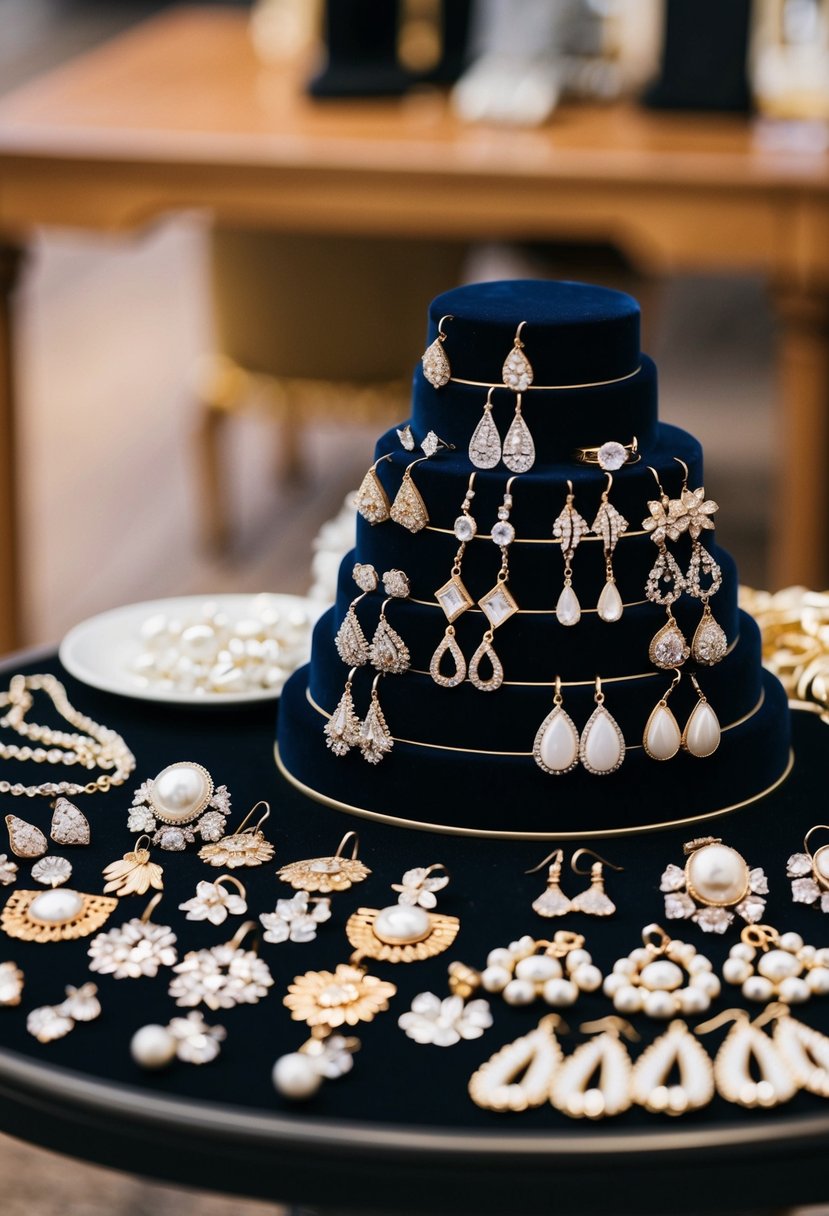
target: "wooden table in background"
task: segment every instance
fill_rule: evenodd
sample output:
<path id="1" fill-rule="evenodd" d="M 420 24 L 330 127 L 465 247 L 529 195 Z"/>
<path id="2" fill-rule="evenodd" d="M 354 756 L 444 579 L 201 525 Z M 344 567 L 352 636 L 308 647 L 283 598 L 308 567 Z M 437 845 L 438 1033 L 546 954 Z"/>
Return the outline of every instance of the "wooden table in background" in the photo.
<path id="1" fill-rule="evenodd" d="M 11 305 L 20 255 L 32 228 L 49 225 L 124 232 L 183 209 L 206 209 L 218 221 L 302 233 L 387 234 L 407 238 L 603 240 L 613 242 L 644 272 L 762 272 L 773 293 L 778 325 L 777 487 L 774 517 L 772 584 L 825 584 L 829 571 L 829 157 L 827 153 L 773 148 L 758 138 L 758 128 L 738 117 L 653 114 L 630 106 L 564 108 L 544 130 L 516 132 L 458 125 L 437 93 L 384 102 L 313 103 L 303 95 L 304 68 L 261 66 L 248 40 L 246 16 L 238 11 L 194 7 L 167 12 L 0 101 L 0 571 L 0 652 L 16 643 L 18 620 L 12 318 Z M 95 334 L 89 337 L 89 358 L 100 357 Z"/>

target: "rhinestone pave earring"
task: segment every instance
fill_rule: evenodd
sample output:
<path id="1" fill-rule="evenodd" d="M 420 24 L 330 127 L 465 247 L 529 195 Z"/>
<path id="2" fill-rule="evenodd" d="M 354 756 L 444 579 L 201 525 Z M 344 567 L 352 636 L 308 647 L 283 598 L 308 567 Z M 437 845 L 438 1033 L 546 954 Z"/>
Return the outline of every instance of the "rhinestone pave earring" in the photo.
<path id="1" fill-rule="evenodd" d="M 393 569 L 383 574 L 383 583 L 387 596 L 381 607 L 379 621 L 368 650 L 368 658 L 374 668 L 378 671 L 389 674 L 403 674 L 410 668 L 410 652 L 400 635 L 388 622 L 385 609 L 392 599 L 407 599 L 410 593 L 410 583 L 407 575 L 401 570 Z"/>
<path id="2" fill-rule="evenodd" d="M 444 347 L 447 336 L 443 329 L 444 323 L 454 319 L 452 315 L 445 315 L 439 320 L 437 337 L 426 350 L 421 359 L 424 376 L 436 390 L 447 384 L 451 376 L 451 368 Z"/>
<path id="3" fill-rule="evenodd" d="M 667 539 L 677 540 L 683 529 L 678 523 L 678 516 L 682 514 L 681 503 L 668 497 L 662 488 L 656 470 L 648 466 L 656 481 L 659 491 L 659 500 L 648 500 L 649 515 L 642 523 L 643 529 L 650 534 L 659 551 L 659 555 L 649 574 L 645 589 L 646 599 L 666 607 L 667 621 L 652 638 L 649 648 L 649 658 L 654 665 L 663 668 L 676 668 L 683 664 L 690 655 L 690 648 L 673 616 L 671 605 L 679 599 L 686 586 L 685 578 L 672 554 L 667 551 Z"/>
<path id="4" fill-rule="evenodd" d="M 556 605 L 556 616 L 559 623 L 565 626 L 572 626 L 580 622 L 581 608 L 575 592 L 572 587 L 572 562 L 575 551 L 584 535 L 588 532 L 588 526 L 585 520 L 573 506 L 574 496 L 572 481 L 567 480 L 568 491 L 565 506 L 553 525 L 553 536 L 560 542 L 564 563 L 564 584 Z"/>
<path id="5" fill-rule="evenodd" d="M 352 601 L 335 637 L 335 646 L 342 661 L 350 666 L 363 666 L 369 660 L 369 645 L 355 611 L 356 607 L 365 596 L 376 590 L 378 583 L 378 575 L 373 565 L 357 563 L 353 566 L 352 576 L 361 593 Z"/>
<path id="6" fill-rule="evenodd" d="M 430 518 L 423 498 L 413 482 L 411 471 L 416 464 L 429 459 L 428 455 L 417 459 L 406 467 L 400 486 L 390 509 L 390 518 L 413 534 L 417 533 L 428 524 Z"/>
<path id="7" fill-rule="evenodd" d="M 369 708 L 360 729 L 358 742 L 362 756 L 369 764 L 376 765 L 393 749 L 394 742 L 379 702 L 378 683 L 384 673 L 378 672 L 373 681 Z"/>
<path id="8" fill-rule="evenodd" d="M 355 746 L 359 744 L 360 734 L 360 721 L 355 711 L 352 692 L 353 682 L 357 670 L 354 666 L 350 671 L 341 697 L 333 713 L 326 723 L 323 730 L 328 748 L 336 756 L 343 757 Z"/>
<path id="9" fill-rule="evenodd" d="M 492 469 L 501 461 L 502 449 L 500 435 L 492 417 L 492 405 L 491 400 L 495 387 L 489 387 L 482 416 L 475 429 L 470 440 L 468 452 L 470 461 L 476 469 Z"/>
<path id="10" fill-rule="evenodd" d="M 628 527 L 628 522 L 608 500 L 613 481 L 612 473 L 607 472 L 607 485 L 601 496 L 601 504 L 592 525 L 592 532 L 602 538 L 606 568 L 606 582 L 598 601 L 597 608 L 598 617 L 606 622 L 614 622 L 619 620 L 623 612 L 623 604 L 621 596 L 617 588 L 613 571 L 612 558 L 617 543 Z"/>
<path id="11" fill-rule="evenodd" d="M 390 500 L 377 474 L 376 470 L 380 463 L 392 459 L 392 453 L 388 453 L 375 461 L 367 471 L 355 496 L 355 505 L 358 512 L 369 524 L 374 525 L 387 521 L 390 517 Z"/>
<path id="12" fill-rule="evenodd" d="M 574 723 L 563 707 L 560 676 L 556 676 L 555 684 L 554 707 L 538 728 L 533 746 L 533 757 L 542 770 L 553 775 L 568 773 L 579 764 L 579 734 Z"/>
<path id="13" fill-rule="evenodd" d="M 571 900 L 561 891 L 560 880 L 564 854 L 562 848 L 557 848 L 550 853 L 535 867 L 525 872 L 529 875 L 533 874 L 549 863 L 546 889 L 532 904 L 533 910 L 539 915 L 545 918 L 552 918 L 565 915 L 572 910 Z"/>
<path id="14" fill-rule="evenodd" d="M 495 630 L 519 610 L 518 605 L 508 589 L 509 569 L 508 550 L 515 537 L 515 529 L 508 519 L 514 502 L 510 491 L 516 477 L 511 477 L 507 483 L 502 505 L 498 511 L 498 519 L 491 531 L 491 539 L 499 547 L 501 555 L 501 566 L 495 585 L 478 601 L 478 605 L 487 617 L 490 626 L 485 632 L 482 639 L 469 664 L 468 677 L 474 687 L 480 691 L 494 691 L 500 687 L 504 678 L 503 666 L 492 645 Z M 489 679 L 483 679 L 480 674 L 480 664 L 486 656 L 493 671 Z"/>
<path id="15" fill-rule="evenodd" d="M 723 579 L 720 567 L 699 539 L 703 530 L 714 530 L 713 516 L 719 508 L 714 500 L 706 500 L 704 486 L 692 491 L 688 489 L 688 469 L 685 462 L 675 457 L 684 470 L 684 480 L 680 498 L 688 531 L 693 543 L 691 560 L 685 579 L 687 592 L 694 598 L 699 599 L 703 606 L 703 614 L 692 638 L 691 653 L 695 662 L 712 667 L 723 658 L 728 648 L 727 636 L 712 614 L 709 600 L 720 588 Z M 711 579 L 706 590 L 702 585 L 703 578 Z"/>
<path id="16" fill-rule="evenodd" d="M 591 849 L 579 848 L 571 857 L 571 868 L 574 874 L 585 875 L 586 871 L 578 868 L 578 860 L 585 855 L 595 859 L 591 865 L 590 872 L 591 883 L 589 888 L 575 896 L 572 901 L 571 906 L 573 912 L 581 912 L 587 915 L 604 917 L 613 915 L 617 907 L 605 892 L 603 872 L 605 865 L 617 872 L 623 872 L 623 867 L 614 864 L 601 857 Z"/>
<path id="17" fill-rule="evenodd" d="M 477 532 L 477 524 L 470 512 L 476 474 L 474 471 L 470 476 L 460 514 L 454 524 L 454 533 L 460 544 L 454 559 L 450 579 L 435 592 L 435 597 L 448 621 L 444 636 L 435 651 L 430 662 L 429 671 L 434 682 L 443 687 L 452 688 L 463 682 L 467 672 L 466 660 L 455 638 L 454 622 L 475 603 L 461 579 L 462 562 L 467 543 L 473 539 Z M 441 661 L 448 651 L 455 669 L 451 675 L 445 675 L 441 670 Z"/>

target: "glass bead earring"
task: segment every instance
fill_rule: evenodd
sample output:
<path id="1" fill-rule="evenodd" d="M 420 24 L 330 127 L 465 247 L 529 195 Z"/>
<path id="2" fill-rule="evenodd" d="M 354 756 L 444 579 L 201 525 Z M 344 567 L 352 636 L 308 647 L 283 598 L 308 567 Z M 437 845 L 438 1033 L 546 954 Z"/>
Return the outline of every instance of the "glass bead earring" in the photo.
<path id="1" fill-rule="evenodd" d="M 447 336 L 443 329 L 444 323 L 454 319 L 452 315 L 444 315 L 438 323 L 438 334 L 436 338 L 425 351 L 421 359 L 424 376 L 436 390 L 442 387 L 451 379 L 451 368 L 444 347 Z"/>
<path id="2" fill-rule="evenodd" d="M 568 492 L 564 508 L 554 522 L 552 531 L 553 535 L 560 543 L 564 564 L 564 584 L 556 605 L 556 618 L 563 626 L 573 626 L 579 622 L 581 615 L 581 607 L 572 585 L 572 563 L 575 552 L 583 537 L 589 530 L 586 522 L 573 505 L 574 495 L 572 481 L 567 480 Z"/>
<path id="3" fill-rule="evenodd" d="M 606 570 L 606 581 L 597 603 L 597 614 L 604 622 L 615 622 L 621 618 L 623 611 L 623 602 L 617 587 L 613 571 L 612 558 L 617 543 L 628 527 L 628 522 L 615 507 L 610 504 L 609 495 L 613 482 L 612 473 L 606 472 L 607 484 L 601 496 L 601 504 L 592 525 L 592 532 L 602 538 Z"/>

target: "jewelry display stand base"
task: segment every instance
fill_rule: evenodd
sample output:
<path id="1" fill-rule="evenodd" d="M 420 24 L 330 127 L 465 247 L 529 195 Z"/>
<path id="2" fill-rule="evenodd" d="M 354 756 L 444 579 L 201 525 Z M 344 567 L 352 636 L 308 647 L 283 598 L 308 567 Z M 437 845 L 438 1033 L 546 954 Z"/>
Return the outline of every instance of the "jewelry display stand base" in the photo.
<path id="1" fill-rule="evenodd" d="M 36 665 L 64 678 L 72 704 L 122 733 L 137 756 L 136 784 L 179 759 L 201 763 L 232 792 L 234 825 L 260 797 L 270 800 L 273 813 L 265 829 L 277 852 L 270 864 L 239 871 L 252 913 L 270 909 L 291 890 L 274 877 L 279 865 L 334 851 L 346 825 L 360 832 L 360 857 L 373 872 L 363 884 L 332 897 L 332 916 L 312 942 L 260 946 L 276 984 L 260 1004 L 206 1014 L 207 1022 L 228 1028 L 220 1057 L 202 1068 L 177 1063 L 164 1073 L 142 1073 L 129 1057 L 129 1041 L 140 1025 L 167 1022 L 177 1011 L 167 993 L 169 969 L 155 979 L 117 980 L 88 973 L 88 940 L 41 945 L 2 938 L 0 958 L 15 961 L 26 975 L 22 1005 L 0 1010 L 0 1129 L 58 1152 L 175 1182 L 320 1210 L 394 1214 L 584 1213 L 677 1213 L 769 1210 L 825 1201 L 829 1103 L 805 1094 L 776 1109 L 748 1111 L 716 1099 L 706 1109 L 672 1121 L 637 1109 L 598 1124 L 568 1119 L 549 1106 L 517 1115 L 497 1115 L 477 1108 L 467 1096 L 468 1077 L 491 1053 L 535 1026 L 548 1007 L 514 1008 L 491 996 L 494 1025 L 481 1038 L 446 1049 L 416 1045 L 396 1022 L 419 992 L 446 994 L 447 964 L 456 959 L 480 968 L 490 950 L 528 933 L 541 937 L 560 927 L 580 933 L 603 973 L 641 941 L 641 928 L 655 920 L 708 955 L 718 973 L 738 930 L 709 936 L 688 922 L 665 922 L 659 879 L 668 862 L 681 863 L 683 842 L 697 832 L 681 827 L 590 842 L 623 872 L 607 874 L 607 889 L 619 911 L 605 921 L 576 913 L 554 923 L 537 918 L 530 905 L 544 888 L 543 875 L 524 875 L 547 851 L 540 842 L 464 838 L 353 820 L 304 796 L 279 775 L 273 763 L 273 707 L 202 710 L 150 705 L 81 687 L 51 658 Z M 412 965 L 373 964 L 372 972 L 399 986 L 389 1010 L 355 1029 L 362 1043 L 349 1076 L 326 1083 L 310 1103 L 294 1107 L 276 1094 L 269 1079 L 274 1060 L 308 1038 L 305 1026 L 292 1020 L 281 999 L 294 976 L 341 963 L 350 955 L 344 924 L 358 906 L 383 906 L 406 868 L 442 862 L 453 878 L 441 897 L 441 911 L 460 918 L 460 931 L 451 951 Z M 829 943 L 829 917 L 792 902 L 784 865 L 815 821 L 820 821 L 827 727 L 812 713 L 793 714 L 796 761 L 790 779 L 773 794 L 711 826 L 770 878 L 766 921 L 819 947 Z M 101 869 L 129 845 L 126 819 L 133 786 L 77 800 L 93 831 L 90 847 L 68 850 L 77 890 L 101 891 Z M 228 940 L 239 923 L 235 917 L 219 927 L 186 921 L 178 908 L 202 878 L 216 877 L 192 850 L 163 856 L 165 892 L 153 919 L 175 930 L 180 952 Z M 53 1044 L 41 1045 L 25 1031 L 26 1013 L 93 977 L 98 982 L 102 1016 Z M 613 1012 L 608 998 L 590 993 L 566 1014 L 573 1033 L 561 1036 L 565 1053 L 580 1041 L 578 1025 Z M 48 827 L 47 800 L 6 798 L 2 809 Z M 798 1006 L 797 1017 L 825 1033 L 829 1030 L 829 997 Z M 635 1057 L 664 1026 L 637 1016 Z M 131 896 L 114 912 L 111 926 L 142 913 L 148 899 Z M 743 1002 L 738 990 L 726 985 L 707 1016 Z M 561 884 L 571 896 L 588 884 L 565 867 Z M 701 1040 L 713 1056 L 727 1030 Z M 15 886 L 30 885 L 25 862 Z"/>

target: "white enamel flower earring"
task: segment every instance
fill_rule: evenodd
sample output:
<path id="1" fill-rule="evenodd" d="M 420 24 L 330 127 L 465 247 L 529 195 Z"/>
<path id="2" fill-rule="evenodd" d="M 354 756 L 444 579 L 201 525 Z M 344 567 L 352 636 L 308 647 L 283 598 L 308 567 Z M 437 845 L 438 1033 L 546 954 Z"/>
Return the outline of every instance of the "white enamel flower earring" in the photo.
<path id="1" fill-rule="evenodd" d="M 550 853 L 536 866 L 524 873 L 528 875 L 536 873 L 548 864 L 547 884 L 545 890 L 532 904 L 533 910 L 539 915 L 545 918 L 552 918 L 565 915 L 572 910 L 571 900 L 561 891 L 560 881 L 564 855 L 562 848 L 557 848 Z"/>
<path id="2" fill-rule="evenodd" d="M 723 966 L 723 977 L 728 983 L 739 985 L 746 1000 L 762 1002 L 778 999 L 790 1004 L 804 1003 L 813 995 L 829 994 L 829 948 L 818 949 L 805 945 L 801 936 L 793 931 L 781 934 L 771 925 L 748 925 L 741 931 L 741 941 L 733 946 Z"/>
<path id="3" fill-rule="evenodd" d="M 553 1076 L 550 1095 L 553 1105 L 564 1114 L 574 1118 L 585 1117 L 595 1119 L 614 1116 L 628 1109 L 632 1103 L 631 1088 L 632 1066 L 629 1055 L 622 1041 L 622 1036 L 634 1042 L 640 1037 L 629 1023 L 620 1017 L 610 1016 L 580 1025 L 580 1032 L 594 1034 L 595 1037 L 580 1045 L 561 1065 Z"/>
<path id="4" fill-rule="evenodd" d="M 665 895 L 665 914 L 668 919 L 692 919 L 703 931 L 723 934 L 737 915 L 749 925 L 760 920 L 765 910 L 768 882 L 762 868 L 750 868 L 740 853 L 723 843 L 720 838 L 704 837 L 685 843 L 683 851 L 687 859 L 684 869 L 671 863 L 662 874 L 660 889 Z"/>
<path id="5" fill-rule="evenodd" d="M 476 473 L 472 472 L 460 511 L 454 523 L 454 535 L 460 543 L 455 555 L 449 580 L 435 592 L 435 598 L 445 615 L 448 623 L 443 638 L 437 647 L 430 661 L 429 672 L 434 682 L 443 687 L 451 688 L 461 684 L 466 677 L 467 667 L 463 654 L 455 638 L 454 621 L 474 605 L 474 601 L 463 582 L 461 575 L 463 558 L 467 545 L 477 534 L 477 524 L 471 513 Z M 443 657 L 448 653 L 454 666 L 451 674 L 445 674 L 441 668 Z"/>
<path id="6" fill-rule="evenodd" d="M 693 945 L 673 939 L 657 924 L 650 924 L 642 930 L 643 946 L 635 949 L 626 957 L 618 960 L 604 982 L 603 989 L 619 1013 L 626 1015 L 642 1012 L 649 1017 L 660 1019 L 705 1012 L 720 992 L 720 983 L 708 958 L 698 953 Z"/>
<path id="7" fill-rule="evenodd" d="M 593 916 L 605 917 L 613 915 L 616 911 L 616 906 L 605 891 L 604 876 L 604 867 L 607 866 L 617 872 L 622 872 L 623 868 L 601 857 L 589 848 L 578 848 L 571 858 L 571 868 L 574 874 L 585 876 L 588 872 L 579 868 L 578 862 L 583 857 L 593 857 L 589 872 L 591 882 L 589 887 L 575 896 L 571 902 L 571 911 Z"/>
<path id="8" fill-rule="evenodd" d="M 156 1024 L 145 1025 L 135 1032 L 130 1043 L 130 1052 L 135 1064 L 148 1071 L 157 1071 L 166 1067 L 175 1059 L 195 1065 L 202 1065 L 211 1062 L 218 1057 L 227 1032 L 222 1025 L 208 1025 L 200 1011 L 192 1010 L 185 1016 L 171 1019 L 167 1026 Z"/>
<path id="9" fill-rule="evenodd" d="M 375 461 L 368 469 L 355 495 L 354 503 L 358 512 L 371 526 L 387 521 L 390 517 L 390 499 L 377 474 L 377 469 L 380 464 L 392 459 L 392 453 L 387 453 Z"/>
<path id="10" fill-rule="evenodd" d="M 168 925 L 156 924 L 149 919 L 163 896 L 157 894 L 150 900 L 141 917 L 131 919 L 116 927 L 95 935 L 88 947 L 89 969 L 96 973 L 112 975 L 115 979 L 148 977 L 154 978 L 161 967 L 171 967 L 177 962 L 176 935 Z"/>
<path id="11" fill-rule="evenodd" d="M 582 731 L 579 748 L 579 758 L 584 768 L 593 775 L 607 775 L 617 770 L 624 761 L 626 750 L 625 740 L 621 729 L 616 721 L 605 707 L 605 695 L 603 691 L 600 677 L 596 676 L 594 700 L 596 707 Z"/>
<path id="12" fill-rule="evenodd" d="M 628 522 L 609 501 L 609 495 L 613 482 L 612 473 L 606 472 L 607 484 L 601 496 L 601 504 L 592 525 L 592 532 L 602 539 L 606 571 L 606 581 L 597 603 L 597 613 L 601 620 L 611 623 L 619 620 L 623 613 L 623 603 L 615 581 L 612 560 L 614 551 L 619 539 L 627 530 Z"/>
<path id="13" fill-rule="evenodd" d="M 368 649 L 368 658 L 371 664 L 376 670 L 386 674 L 404 674 L 410 666 L 410 652 L 400 635 L 388 622 L 386 615 L 386 609 L 393 599 L 407 599 L 410 593 L 410 582 L 408 576 L 401 570 L 393 569 L 383 574 L 383 584 L 387 597 L 381 605 L 379 621 Z"/>
<path id="14" fill-rule="evenodd" d="M 196 1006 L 203 1002 L 211 1010 L 232 1008 L 239 1004 L 255 1004 L 267 995 L 274 982 L 267 964 L 258 957 L 256 946 L 252 949 L 242 949 L 241 943 L 248 934 L 257 928 L 252 920 L 241 925 L 232 939 L 226 943 L 206 949 L 191 951 L 173 969 L 175 973 L 169 987 L 169 994 L 179 1007 Z"/>
<path id="15" fill-rule="evenodd" d="M 648 466 L 656 482 L 660 498 L 648 501 L 649 514 L 642 522 L 643 529 L 650 533 L 651 539 L 658 547 L 659 555 L 649 574 L 645 589 L 646 599 L 666 608 L 667 621 L 652 638 L 649 648 L 649 658 L 654 665 L 664 669 L 680 667 L 690 655 L 690 648 L 672 614 L 672 604 L 678 600 L 686 587 L 685 577 L 672 554 L 667 550 L 667 540 L 677 540 L 684 528 L 677 522 L 683 512 L 680 500 L 671 500 L 662 487 L 656 470 Z"/>
<path id="16" fill-rule="evenodd" d="M 825 913 L 829 912 L 829 844 L 821 845 L 813 854 L 809 847 L 809 839 L 816 831 L 829 831 L 829 825 L 817 824 L 806 833 L 803 844 L 803 852 L 792 854 L 787 861 L 786 876 L 792 880 L 791 887 L 793 902 L 819 906 L 821 911 Z"/>
<path id="17" fill-rule="evenodd" d="M 468 452 L 470 462 L 477 469 L 491 469 L 496 467 L 501 460 L 502 450 L 500 435 L 492 416 L 492 404 L 491 399 L 496 387 L 489 387 L 482 416 L 475 429 L 470 440 Z"/>
<path id="18" fill-rule="evenodd" d="M 704 486 L 692 491 L 688 489 L 688 466 L 676 456 L 675 459 L 684 469 L 684 481 L 679 500 L 683 511 L 681 518 L 692 541 L 692 556 L 685 579 L 687 593 L 703 604 L 703 614 L 691 641 L 691 653 L 696 663 L 710 666 L 719 662 L 726 654 L 728 643 L 725 633 L 712 614 L 709 601 L 718 591 L 722 583 L 721 568 L 701 542 L 700 537 L 703 530 L 714 530 L 713 515 L 720 509 L 715 501 L 705 499 Z M 707 586 L 703 586 L 703 580 L 709 580 Z"/>
<path id="19" fill-rule="evenodd" d="M 452 315 L 444 315 L 438 323 L 438 335 L 425 351 L 421 360 L 424 376 L 436 390 L 442 387 L 451 379 L 451 368 L 444 347 L 447 336 L 443 329 L 444 323 L 454 319 Z"/>
<path id="20" fill-rule="evenodd" d="M 589 530 L 586 522 L 574 506 L 573 481 L 567 480 L 568 492 L 564 507 L 554 523 L 552 531 L 553 535 L 560 543 L 564 564 L 564 578 L 563 587 L 556 605 L 556 616 L 559 623 L 565 626 L 573 626 L 579 622 L 581 615 L 580 603 L 572 586 L 572 563 L 575 552 L 583 537 Z"/>
<path id="21" fill-rule="evenodd" d="M 356 606 L 369 594 L 377 589 L 378 581 L 377 572 L 372 564 L 355 563 L 351 576 L 361 592 L 351 603 L 335 637 L 335 646 L 342 661 L 349 666 L 363 666 L 369 660 L 369 645 L 356 613 Z"/>
<path id="22" fill-rule="evenodd" d="M 537 731 L 532 750 L 535 761 L 543 771 L 553 775 L 560 775 L 570 772 L 578 765 L 580 740 L 578 731 L 573 721 L 564 709 L 560 676 L 555 677 L 554 708 L 544 719 Z"/>
<path id="23" fill-rule="evenodd" d="M 520 609 L 509 589 L 509 548 L 515 538 L 515 530 L 509 518 L 513 503 L 511 489 L 516 477 L 511 477 L 508 481 L 501 506 L 498 510 L 498 519 L 491 529 L 491 540 L 500 549 L 501 565 L 495 585 L 478 601 L 478 607 L 484 612 L 490 627 L 485 631 L 481 642 L 469 663 L 468 677 L 473 686 L 480 691 L 494 691 L 501 687 L 504 677 L 503 666 L 492 644 L 494 632 Z M 487 680 L 480 675 L 480 665 L 485 657 L 491 666 L 491 675 Z"/>
<path id="24" fill-rule="evenodd" d="M 541 1020 L 536 1028 L 498 1050 L 472 1074 L 468 1086 L 468 1092 L 474 1103 L 481 1108 L 498 1112 L 520 1112 L 545 1105 L 549 1100 L 552 1081 L 561 1064 L 562 1051 L 556 1035 L 557 1029 L 567 1030 L 559 1015 L 548 1014 Z"/>

